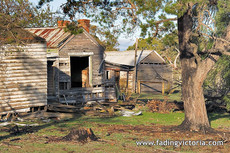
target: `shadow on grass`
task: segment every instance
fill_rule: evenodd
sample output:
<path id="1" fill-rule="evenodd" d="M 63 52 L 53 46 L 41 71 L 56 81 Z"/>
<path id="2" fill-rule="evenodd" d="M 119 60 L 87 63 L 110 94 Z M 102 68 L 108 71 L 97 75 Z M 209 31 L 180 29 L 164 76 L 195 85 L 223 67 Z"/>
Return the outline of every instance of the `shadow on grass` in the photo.
<path id="1" fill-rule="evenodd" d="M 24 135 L 28 133 L 35 133 L 41 130 L 51 126 L 54 126 L 58 128 L 74 128 L 70 125 L 73 125 L 75 129 L 76 128 L 78 128 L 74 126 L 85 127 L 89 126 L 91 127 L 95 127 L 95 125 L 102 126 L 104 125 L 102 124 L 107 124 L 116 125 L 120 124 L 125 125 L 138 125 L 142 124 L 145 125 L 145 124 L 144 120 L 148 121 L 153 117 L 158 117 L 162 119 L 160 120 L 164 120 L 164 114 L 162 118 L 162 114 L 156 114 L 157 116 L 153 115 L 155 116 L 150 115 L 153 113 L 148 113 L 147 115 L 146 113 L 144 118 L 139 116 L 137 116 L 129 118 L 124 118 L 119 116 L 107 117 L 85 117 L 81 115 L 75 116 L 72 118 L 65 120 L 57 121 L 53 121 L 49 123 L 38 126 L 30 127 L 28 127 L 28 131 L 23 131 L 16 134 L 11 134 L 9 133 L 8 135 L 0 136 L 0 141 L 11 138 L 11 137 L 20 136 Z M 210 122 L 216 120 L 224 118 L 230 119 L 230 114 L 210 113 L 208 114 L 209 120 Z M 150 122 L 155 124 L 155 121 L 152 121 Z M 179 116 L 175 117 L 177 118 L 181 116 L 179 113 Z M 170 118 L 170 120 L 173 120 L 175 118 Z M 7 128 L 11 129 L 10 128 L 9 125 Z M 178 119 L 175 119 L 175 120 L 176 121 Z M 166 116 L 167 118 L 167 113 Z M 166 123 L 161 123 L 164 124 Z"/>
<path id="2" fill-rule="evenodd" d="M 226 113 L 209 113 L 208 115 L 209 121 L 212 121 L 224 118 L 230 119 L 230 114 Z"/>
<path id="3" fill-rule="evenodd" d="M 113 116 L 111 117 L 90 117 L 84 118 L 80 121 L 82 121 L 86 123 L 88 122 L 89 123 L 95 122 L 101 124 L 99 123 L 104 124 L 124 124 L 125 121 L 124 121 L 118 118 L 121 116 Z M 78 119 L 79 121 L 81 120 L 79 119 Z"/>
<path id="4" fill-rule="evenodd" d="M 74 121 L 77 119 L 78 119 L 82 116 L 80 115 L 78 116 L 74 116 L 74 117 L 67 120 L 66 118 L 66 120 L 56 121 L 52 121 L 49 123 L 43 125 L 37 126 L 28 126 L 28 127 L 26 126 L 21 128 L 19 128 L 20 131 L 19 132 L 15 134 L 16 133 L 10 133 L 10 128 L 11 130 L 12 126 L 7 126 L 9 127 L 9 131 L 8 131 L 10 134 L 4 136 L 0 136 L 0 141 L 2 141 L 2 140 L 17 136 L 21 136 L 26 134 L 29 133 L 33 133 L 37 132 L 42 129 L 55 125 L 56 126 L 58 126 L 58 124 L 69 122 Z M 24 130 L 21 131 L 21 129 L 23 128 Z M 29 129 L 27 131 L 26 128 L 27 128 Z"/>

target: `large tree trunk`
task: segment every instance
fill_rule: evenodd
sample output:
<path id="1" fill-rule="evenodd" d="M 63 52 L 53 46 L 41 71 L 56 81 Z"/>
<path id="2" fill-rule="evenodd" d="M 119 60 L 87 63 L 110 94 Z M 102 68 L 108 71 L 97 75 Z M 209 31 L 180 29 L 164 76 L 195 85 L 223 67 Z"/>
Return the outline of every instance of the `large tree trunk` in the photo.
<path id="1" fill-rule="evenodd" d="M 202 71 L 202 68 L 198 67 L 196 70 L 192 70 L 194 69 L 192 65 L 193 61 L 190 59 L 184 59 L 181 61 L 182 69 L 182 99 L 184 103 L 185 117 L 185 119 L 181 125 L 181 127 L 185 129 L 186 130 L 193 130 L 197 131 L 205 129 L 205 130 L 210 128 L 210 126 L 207 114 L 204 97 L 203 94 L 203 87 L 202 89 L 203 82 L 207 75 L 208 70 L 207 69 Z"/>
<path id="2" fill-rule="evenodd" d="M 197 46 L 191 42 L 191 38 L 193 25 L 192 16 L 192 4 L 189 4 L 187 12 L 183 16 L 178 19 L 178 32 L 179 40 L 180 56 L 182 72 L 182 99 L 184 103 L 185 116 L 185 120 L 183 122 L 180 127 L 186 130 L 193 130 L 197 131 L 205 129 L 205 130 L 210 129 L 210 126 L 207 114 L 204 97 L 203 94 L 203 90 L 202 86 L 205 79 L 208 73 L 214 65 L 215 61 L 213 57 L 205 60 L 201 60 L 197 53 Z"/>

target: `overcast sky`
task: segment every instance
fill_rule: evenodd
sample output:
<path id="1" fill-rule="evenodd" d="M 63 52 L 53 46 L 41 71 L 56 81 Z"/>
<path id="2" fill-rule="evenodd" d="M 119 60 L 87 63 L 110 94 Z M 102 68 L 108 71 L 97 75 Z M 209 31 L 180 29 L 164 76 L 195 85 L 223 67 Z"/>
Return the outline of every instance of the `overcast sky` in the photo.
<path id="1" fill-rule="evenodd" d="M 122 51 L 126 50 L 129 47 L 127 46 L 133 45 L 136 39 L 137 38 L 125 38 L 125 37 L 123 34 L 118 40 L 120 45 L 119 46 L 119 50 Z M 49 6 L 50 4 L 52 10 L 54 11 L 59 10 L 61 5 L 67 1 L 65 0 L 54 0 L 54 1 L 49 3 Z M 39 0 L 28 0 L 31 2 L 35 4 L 36 5 L 37 5 Z M 83 15 L 82 17 L 80 16 L 77 18 L 83 18 Z"/>

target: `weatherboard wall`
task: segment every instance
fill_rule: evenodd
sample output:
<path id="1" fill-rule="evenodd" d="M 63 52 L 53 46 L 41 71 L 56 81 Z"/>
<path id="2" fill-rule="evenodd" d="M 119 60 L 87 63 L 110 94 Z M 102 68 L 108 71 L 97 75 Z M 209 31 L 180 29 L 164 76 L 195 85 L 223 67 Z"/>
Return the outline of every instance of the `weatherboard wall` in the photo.
<path id="1" fill-rule="evenodd" d="M 172 84 L 172 67 L 166 64 L 156 63 L 157 64 L 151 63 L 143 63 L 138 65 L 137 78 L 137 80 L 139 80 L 141 84 L 141 92 L 152 92 L 161 93 L 162 91 L 162 83 L 164 83 L 164 85 L 163 85 L 165 90 L 171 86 Z"/>
<path id="2" fill-rule="evenodd" d="M 1 56 L 0 57 L 0 114 L 12 113 L 19 112 L 24 112 L 29 111 L 31 106 L 32 107 L 45 106 L 47 103 L 47 71 L 46 44 L 31 44 L 21 47 L 17 46 L 7 45 L 1 48 L 0 47 L 0 52 Z"/>
<path id="3" fill-rule="evenodd" d="M 59 80 L 60 82 L 65 81 L 70 82 L 71 77 L 70 66 L 70 59 L 71 55 L 73 57 L 90 56 L 91 64 L 88 64 L 92 66 L 92 84 L 93 86 L 104 83 L 103 82 L 103 75 L 102 71 L 100 74 L 99 70 L 100 66 L 101 65 L 103 60 L 104 48 L 95 41 L 88 33 L 84 32 L 83 33 L 76 35 L 72 37 L 68 40 L 66 42 L 60 49 L 59 54 L 60 59 L 59 63 L 65 63 L 64 66 L 58 68 L 64 73 L 60 73 Z"/>

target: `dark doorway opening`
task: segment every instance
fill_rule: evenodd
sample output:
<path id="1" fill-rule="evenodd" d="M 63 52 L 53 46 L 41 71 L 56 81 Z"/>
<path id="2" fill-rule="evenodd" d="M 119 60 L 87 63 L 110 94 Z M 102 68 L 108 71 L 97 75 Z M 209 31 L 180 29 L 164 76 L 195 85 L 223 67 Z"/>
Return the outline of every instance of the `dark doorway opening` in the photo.
<path id="1" fill-rule="evenodd" d="M 89 74 L 88 76 L 89 68 L 89 58 L 87 57 L 72 57 L 70 58 L 71 66 L 71 84 L 72 88 L 77 87 L 88 87 L 89 85 L 89 78 L 88 80 Z"/>
<path id="2" fill-rule="evenodd" d="M 48 96 L 53 96 L 55 93 L 54 88 L 55 90 L 54 82 L 55 70 L 53 66 L 54 61 L 47 61 L 47 88 Z"/>

